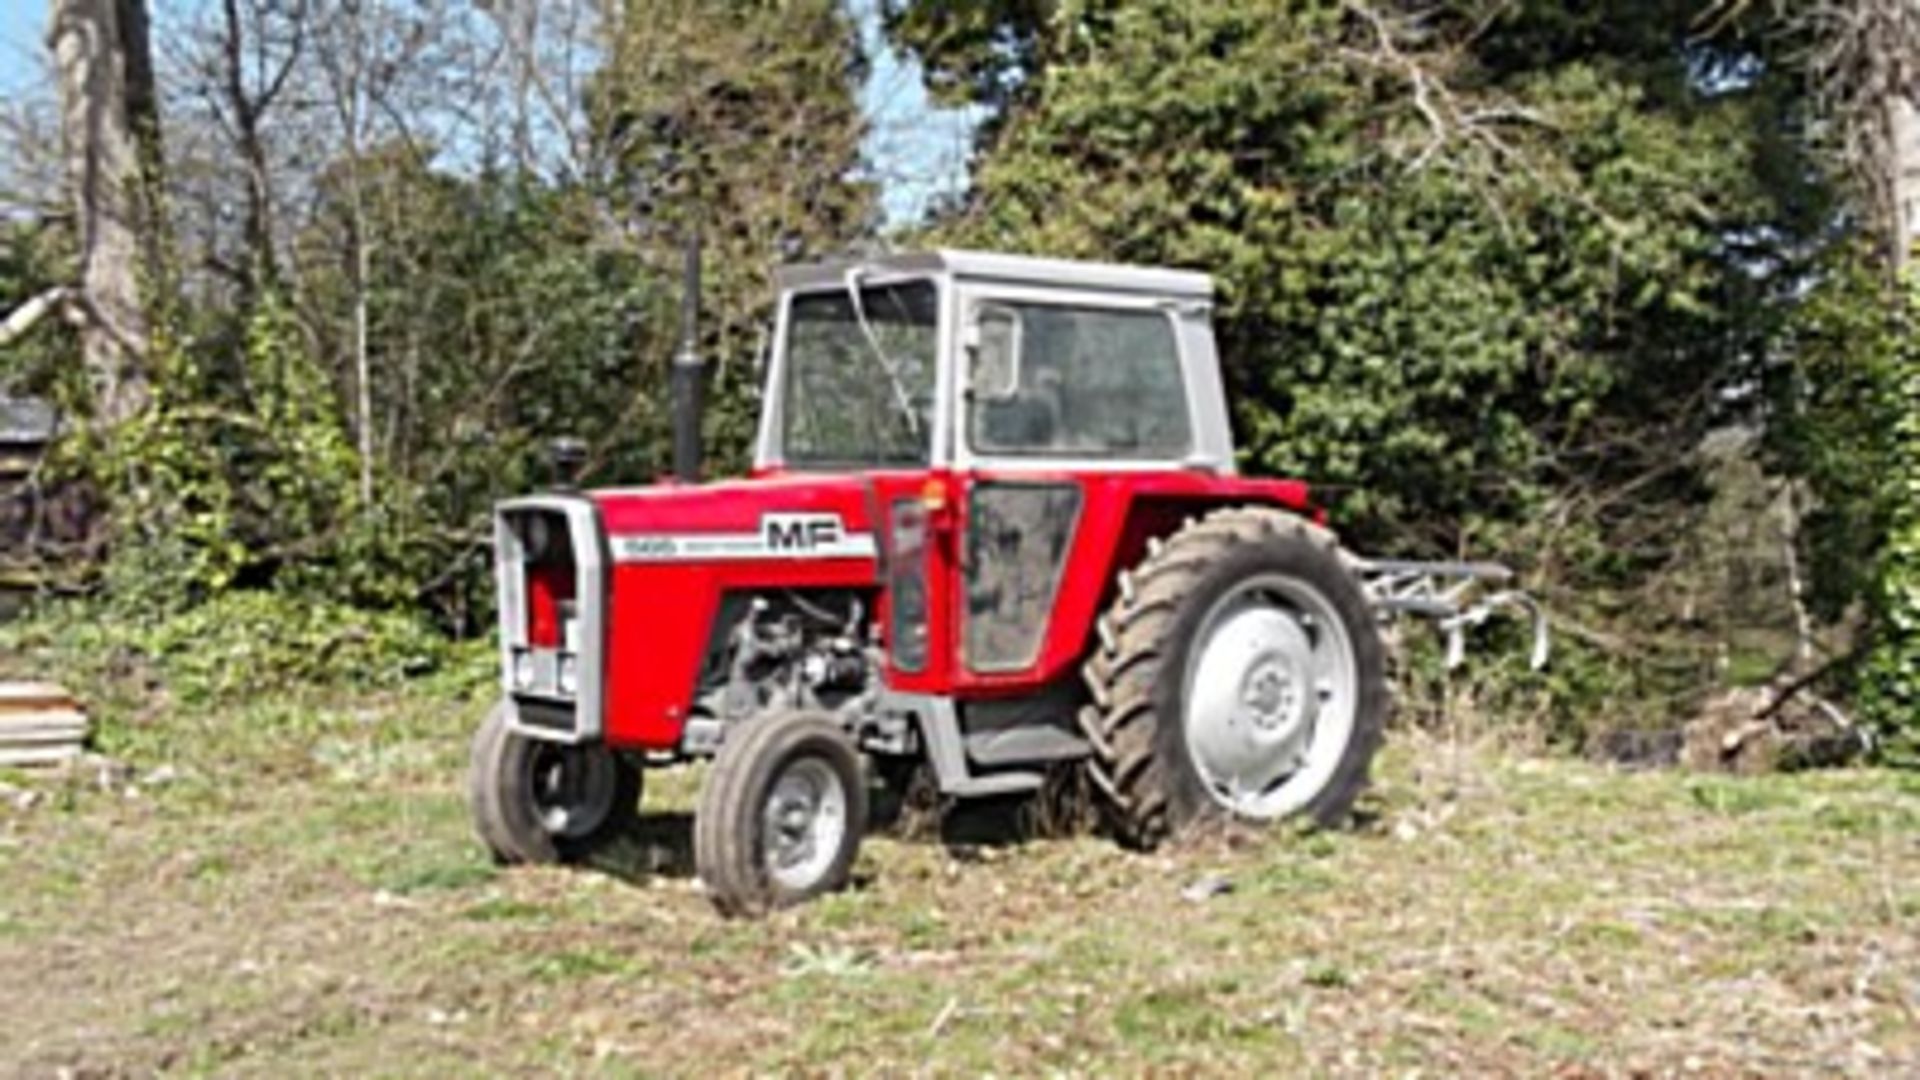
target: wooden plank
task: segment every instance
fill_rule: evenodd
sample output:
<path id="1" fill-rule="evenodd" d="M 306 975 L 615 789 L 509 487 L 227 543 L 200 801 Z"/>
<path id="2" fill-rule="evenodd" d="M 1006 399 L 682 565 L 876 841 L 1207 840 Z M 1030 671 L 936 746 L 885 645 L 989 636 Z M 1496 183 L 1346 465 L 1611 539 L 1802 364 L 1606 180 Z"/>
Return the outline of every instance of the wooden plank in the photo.
<path id="1" fill-rule="evenodd" d="M 69 714 L 84 717 L 85 713 L 73 699 L 44 698 L 42 699 L 22 699 L 17 702 L 0 701 L 0 721 L 10 718 L 25 717 L 38 717 L 48 714 Z"/>
<path id="2" fill-rule="evenodd" d="M 12 723 L 65 722 L 85 722 L 87 718 L 84 712 L 69 700 L 41 706 L 23 705 L 17 708 L 0 707 L 0 725 Z"/>
<path id="3" fill-rule="evenodd" d="M 85 738 L 71 733 L 44 733 L 34 734 L 28 733 L 0 738 L 0 749 L 47 747 L 52 746 L 71 746 L 80 747 L 85 745 Z"/>
<path id="4" fill-rule="evenodd" d="M 0 743 L 17 736 L 42 735 L 49 733 L 65 733 L 78 738 L 84 738 L 89 728 L 86 719 L 78 714 L 70 713 L 42 713 L 0 718 Z"/>
<path id="5" fill-rule="evenodd" d="M 0 703 L 16 700 L 38 700 L 50 698 L 65 700 L 71 700 L 72 696 L 65 688 L 56 684 L 41 682 L 13 681 L 15 682 L 0 682 Z"/>
<path id="6" fill-rule="evenodd" d="M 79 757 L 83 751 L 76 743 L 52 747 L 12 748 L 0 747 L 0 767 L 20 767 L 58 764 Z"/>
<path id="7" fill-rule="evenodd" d="M 78 703 L 68 691 L 54 684 L 17 682 L 13 683 L 0 683 L 0 714 L 62 710 L 79 711 Z"/>
<path id="8" fill-rule="evenodd" d="M 10 726 L 0 727 L 0 745 L 24 740 L 41 741 L 50 738 L 63 738 L 78 741 L 87 738 L 88 730 L 84 724 L 37 724 L 31 725 Z"/>
<path id="9" fill-rule="evenodd" d="M 0 735 L 0 749 L 58 745 L 82 746 L 85 741 L 85 733 L 70 730 L 58 731 L 47 730 L 34 732 L 8 732 Z"/>
<path id="10" fill-rule="evenodd" d="M 90 725 L 87 717 L 69 692 L 56 684 L 29 682 L 0 683 L 0 767 L 29 767 L 53 765 L 76 758 L 82 753 Z"/>
<path id="11" fill-rule="evenodd" d="M 31 726 L 51 724 L 73 724 L 84 725 L 89 721 L 84 713 L 70 703 L 44 708 L 0 709 L 0 731 L 12 726 Z"/>
<path id="12" fill-rule="evenodd" d="M 35 697 L 54 696 L 66 698 L 72 697 L 64 687 L 54 683 L 26 681 L 0 681 L 0 701 L 15 696 Z"/>

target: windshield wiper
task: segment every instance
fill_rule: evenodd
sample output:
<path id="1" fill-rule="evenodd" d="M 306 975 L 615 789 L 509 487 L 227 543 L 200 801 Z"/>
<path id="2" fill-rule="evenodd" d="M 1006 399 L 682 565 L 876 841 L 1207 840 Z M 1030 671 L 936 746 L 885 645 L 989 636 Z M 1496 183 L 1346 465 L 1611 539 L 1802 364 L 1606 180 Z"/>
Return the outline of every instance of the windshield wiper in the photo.
<path id="1" fill-rule="evenodd" d="M 866 314 L 861 296 L 860 282 L 863 275 L 862 268 L 855 265 L 846 271 L 845 281 L 853 312 L 860 329 L 890 384 L 897 404 L 907 423 L 910 436 L 917 438 L 921 435 L 919 419 L 897 369 L 882 345 Z"/>

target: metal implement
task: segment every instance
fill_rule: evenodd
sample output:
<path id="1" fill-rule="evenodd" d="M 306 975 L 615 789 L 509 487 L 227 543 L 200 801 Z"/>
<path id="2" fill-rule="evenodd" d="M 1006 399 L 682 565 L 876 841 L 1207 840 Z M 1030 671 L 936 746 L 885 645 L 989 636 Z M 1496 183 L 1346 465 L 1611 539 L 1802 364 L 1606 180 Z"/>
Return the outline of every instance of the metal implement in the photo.
<path id="1" fill-rule="evenodd" d="M 1526 591 L 1505 587 L 1515 578 L 1511 568 L 1490 562 L 1376 560 L 1361 560 L 1358 567 L 1374 605 L 1387 613 L 1411 615 L 1432 620 L 1446 639 L 1445 667 L 1450 671 L 1464 662 L 1466 632 L 1504 611 L 1516 612 L 1531 622 L 1533 641 L 1528 662 L 1535 671 L 1544 667 L 1550 655 L 1550 630 L 1545 610 Z"/>

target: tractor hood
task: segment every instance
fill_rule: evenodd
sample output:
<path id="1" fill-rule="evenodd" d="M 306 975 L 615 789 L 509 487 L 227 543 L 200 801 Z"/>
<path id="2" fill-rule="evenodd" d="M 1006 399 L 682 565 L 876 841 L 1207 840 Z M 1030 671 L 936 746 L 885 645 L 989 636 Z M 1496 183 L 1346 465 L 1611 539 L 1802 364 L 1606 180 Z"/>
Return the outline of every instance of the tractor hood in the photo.
<path id="1" fill-rule="evenodd" d="M 643 488 L 592 491 L 587 496 L 598 508 L 610 565 L 606 627 L 606 737 L 616 745 L 668 751 L 677 746 L 713 643 L 731 630 L 723 606 L 729 596 L 809 589 L 874 589 L 878 582 L 878 540 L 873 527 L 869 493 L 874 476 L 788 474 L 699 485 L 665 483 Z"/>
<path id="2" fill-rule="evenodd" d="M 696 485 L 665 483 L 648 487 L 593 491 L 589 497 L 598 505 L 613 564 L 748 562 L 779 560 L 858 559 L 871 563 L 877 553 L 871 520 L 870 488 L 864 476 L 822 475 L 783 475 Z"/>

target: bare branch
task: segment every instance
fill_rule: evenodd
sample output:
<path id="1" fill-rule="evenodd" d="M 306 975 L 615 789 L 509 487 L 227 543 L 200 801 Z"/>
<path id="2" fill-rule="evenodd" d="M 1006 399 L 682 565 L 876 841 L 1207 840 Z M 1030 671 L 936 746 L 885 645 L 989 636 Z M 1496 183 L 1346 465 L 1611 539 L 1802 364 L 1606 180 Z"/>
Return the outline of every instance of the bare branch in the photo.
<path id="1" fill-rule="evenodd" d="M 27 333 L 45 317 L 66 303 L 75 294 L 72 288 L 63 285 L 48 288 L 17 307 L 0 324 L 0 350 L 9 347 Z"/>
<path id="2" fill-rule="evenodd" d="M 1449 57 L 1461 47 L 1457 42 L 1450 51 L 1436 51 L 1440 70 L 1399 48 L 1395 26 L 1363 0 L 1344 0 L 1343 9 L 1367 23 L 1376 42 L 1374 51 L 1341 50 L 1350 60 L 1394 74 L 1412 89 L 1412 103 L 1428 129 L 1428 139 L 1407 163 L 1407 169 L 1416 173 L 1432 165 L 1452 142 L 1482 150 L 1483 162 L 1464 166 L 1483 182 L 1474 185 L 1505 232 L 1509 231 L 1508 217 L 1496 194 L 1505 171 L 1523 175 L 1541 188 L 1577 203 L 1616 236 L 1625 232 L 1623 224 L 1577 183 L 1543 173 L 1540 163 L 1502 136 L 1501 125 L 1518 125 L 1552 132 L 1560 129 L 1553 120 L 1538 111 L 1507 100 L 1467 106 L 1449 86 L 1441 71 Z M 1475 37 L 1487 29 L 1484 21 L 1474 31 Z"/>

